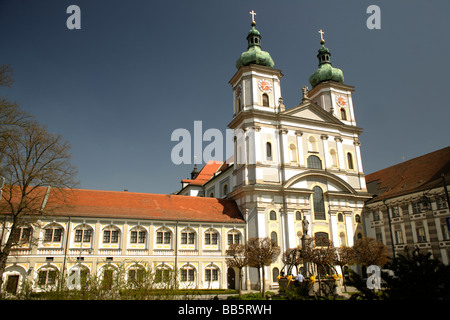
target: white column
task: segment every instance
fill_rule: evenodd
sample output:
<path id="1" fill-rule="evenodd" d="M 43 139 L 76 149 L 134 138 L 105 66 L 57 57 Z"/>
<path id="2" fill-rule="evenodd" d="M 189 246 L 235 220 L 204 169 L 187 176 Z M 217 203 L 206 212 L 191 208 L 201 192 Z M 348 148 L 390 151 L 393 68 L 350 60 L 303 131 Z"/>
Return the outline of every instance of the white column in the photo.
<path id="1" fill-rule="evenodd" d="M 257 236 L 260 237 L 266 237 L 266 222 L 265 211 L 259 212 L 258 210 L 257 212 Z"/>
<path id="2" fill-rule="evenodd" d="M 305 165 L 304 158 L 304 153 L 303 148 L 302 137 L 303 133 L 300 131 L 295 131 L 295 132 L 297 139 L 298 158 L 300 166 L 304 166 Z"/>
<path id="3" fill-rule="evenodd" d="M 285 228 L 286 232 L 286 236 L 287 242 L 285 249 L 297 247 L 296 246 L 295 240 L 296 240 L 294 227 L 295 223 L 294 218 L 294 212 L 291 212 L 286 214 L 286 223 L 287 228 Z"/>
<path id="4" fill-rule="evenodd" d="M 334 213 L 330 215 L 330 225 L 331 229 L 332 241 L 334 247 L 338 247 L 340 246 L 339 239 L 337 224 L 337 218 L 335 213 Z"/>
<path id="5" fill-rule="evenodd" d="M 347 235 L 348 246 L 352 247 L 354 244 L 353 237 L 354 239 L 354 233 L 352 217 L 352 212 L 347 212 L 349 213 L 344 213 L 345 215 L 345 219 Z"/>
<path id="6" fill-rule="evenodd" d="M 321 139 L 323 142 L 324 161 L 324 169 L 328 168 L 330 163 L 329 159 L 328 144 L 328 136 L 326 135 L 321 135 Z"/>
<path id="7" fill-rule="evenodd" d="M 338 154 L 339 162 L 339 168 L 342 170 L 346 170 L 346 168 L 343 148 L 342 143 L 342 138 L 337 137 L 335 138 L 337 145 Z"/>
<path id="8" fill-rule="evenodd" d="M 360 142 L 358 141 L 356 142 L 355 143 L 355 149 L 357 157 L 358 171 L 359 172 L 363 172 L 362 159 L 361 159 Z"/>

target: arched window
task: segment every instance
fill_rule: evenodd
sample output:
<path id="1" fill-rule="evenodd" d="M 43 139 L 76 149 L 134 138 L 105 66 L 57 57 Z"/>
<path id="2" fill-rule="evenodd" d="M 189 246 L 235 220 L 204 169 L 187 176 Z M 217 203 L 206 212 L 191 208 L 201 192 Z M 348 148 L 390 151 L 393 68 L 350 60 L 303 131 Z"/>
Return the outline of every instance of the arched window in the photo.
<path id="1" fill-rule="evenodd" d="M 63 235 L 63 229 L 60 225 L 52 223 L 44 228 L 44 242 L 50 242 L 59 243 L 62 241 Z"/>
<path id="2" fill-rule="evenodd" d="M 112 244 L 119 243 L 120 233 L 119 229 L 118 228 L 113 226 L 109 226 L 103 230 L 103 243 L 110 243 Z"/>
<path id="3" fill-rule="evenodd" d="M 169 282 L 170 278 L 170 275 L 172 272 L 171 268 L 167 265 L 163 263 L 163 264 L 158 266 L 156 269 L 154 280 L 155 283 L 161 283 L 161 282 L 165 283 Z"/>
<path id="4" fill-rule="evenodd" d="M 270 161 L 272 160 L 272 146 L 270 142 L 267 142 L 266 145 L 266 159 Z"/>
<path id="5" fill-rule="evenodd" d="M 296 220 L 300 221 L 301 219 L 302 221 L 301 212 L 300 211 L 296 211 L 295 216 Z"/>
<path id="6" fill-rule="evenodd" d="M 158 229 L 156 233 L 156 243 L 159 244 L 171 244 L 171 236 L 172 234 L 170 230 L 166 228 L 163 227 L 163 228 Z"/>
<path id="7" fill-rule="evenodd" d="M 325 213 L 325 209 L 323 193 L 322 189 L 318 186 L 313 187 L 313 200 L 314 216 L 316 220 L 326 220 Z"/>
<path id="8" fill-rule="evenodd" d="M 347 120 L 346 112 L 344 108 L 341 108 L 340 110 L 341 116 L 341 120 Z"/>
<path id="9" fill-rule="evenodd" d="M 16 228 L 12 235 L 14 244 L 19 244 L 19 245 L 30 242 L 32 233 L 33 233 L 33 230 L 31 226 L 21 226 L 23 227 Z"/>
<path id="10" fill-rule="evenodd" d="M 338 213 L 338 222 L 344 222 L 343 214 L 342 213 Z"/>
<path id="11" fill-rule="evenodd" d="M 276 212 L 272 210 L 272 212 L 271 210 L 269 214 L 270 216 L 270 220 L 277 220 Z"/>
<path id="12" fill-rule="evenodd" d="M 205 236 L 204 240 L 205 238 L 204 244 L 207 245 L 218 245 L 219 241 L 219 233 L 214 229 L 211 228 L 207 230 L 204 235 Z"/>
<path id="13" fill-rule="evenodd" d="M 143 244 L 147 241 L 146 240 L 147 233 L 145 229 L 141 227 L 135 227 L 130 230 L 130 243 L 135 244 L 140 243 L 138 244 Z"/>
<path id="14" fill-rule="evenodd" d="M 268 107 L 269 107 L 269 99 L 268 95 L 264 93 L 262 96 L 262 98 L 263 106 Z"/>
<path id="15" fill-rule="evenodd" d="M 222 193 L 224 193 L 221 195 L 226 196 L 228 193 L 228 185 L 226 184 L 223 185 Z"/>
<path id="16" fill-rule="evenodd" d="M 141 265 L 137 263 L 135 263 L 135 264 L 129 267 L 128 270 L 128 277 L 127 279 L 130 284 L 134 287 L 144 283 L 145 276 L 146 272 L 145 268 Z"/>
<path id="17" fill-rule="evenodd" d="M 215 265 L 211 264 L 207 266 L 204 271 L 205 273 L 205 281 L 209 282 L 214 281 L 218 281 L 219 279 L 219 268 Z"/>
<path id="18" fill-rule="evenodd" d="M 307 164 L 308 168 L 313 169 L 322 169 L 322 165 L 321 161 L 319 157 L 314 155 L 310 155 L 307 160 Z"/>
<path id="19" fill-rule="evenodd" d="M 59 272 L 58 271 L 55 267 L 50 265 L 45 265 L 47 266 L 41 267 L 38 271 L 38 280 L 37 282 L 38 286 L 51 286 L 56 285 L 57 276 Z"/>
<path id="20" fill-rule="evenodd" d="M 92 227 L 89 226 L 85 224 L 79 226 L 75 228 L 74 242 L 79 243 L 91 243 L 93 231 Z"/>
<path id="21" fill-rule="evenodd" d="M 241 242 L 241 234 L 239 231 L 235 230 L 230 230 L 232 231 L 228 232 L 227 237 L 228 241 L 228 245 L 235 244 L 240 244 Z"/>
<path id="22" fill-rule="evenodd" d="M 318 144 L 316 138 L 314 136 L 310 136 L 308 140 L 308 151 L 313 152 L 318 152 Z"/>
<path id="23" fill-rule="evenodd" d="M 276 244 L 278 244 L 278 240 L 277 233 L 274 231 L 272 231 L 270 237 L 273 243 L 274 242 Z"/>
<path id="24" fill-rule="evenodd" d="M 195 280 L 196 271 L 194 266 L 190 264 L 187 264 L 183 266 L 180 271 L 180 277 L 182 282 L 194 282 Z"/>
<path id="25" fill-rule="evenodd" d="M 214 192 L 210 192 L 210 193 L 209 197 L 214 198 Z"/>
<path id="26" fill-rule="evenodd" d="M 352 154 L 349 151 L 347 154 L 348 168 L 352 170 L 354 169 L 353 158 Z"/>
<path id="27" fill-rule="evenodd" d="M 181 244 L 184 245 L 191 245 L 195 244 L 196 234 L 193 228 L 186 228 L 181 231 Z"/>
<path id="28" fill-rule="evenodd" d="M 355 222 L 357 223 L 361 223 L 361 218 L 359 214 L 356 214 L 355 217 Z"/>
<path id="29" fill-rule="evenodd" d="M 69 276 L 72 276 L 75 272 L 79 272 L 80 279 L 80 283 L 79 283 L 82 288 L 85 287 L 89 279 L 90 274 L 90 270 L 84 265 L 80 264 L 76 264 L 76 265 L 72 267 L 69 271 Z M 75 285 L 77 283 L 74 281 L 71 283 Z"/>
<path id="30" fill-rule="evenodd" d="M 290 160 L 291 162 L 295 162 L 299 161 L 297 159 L 297 148 L 295 144 L 290 144 L 289 148 L 290 152 Z"/>

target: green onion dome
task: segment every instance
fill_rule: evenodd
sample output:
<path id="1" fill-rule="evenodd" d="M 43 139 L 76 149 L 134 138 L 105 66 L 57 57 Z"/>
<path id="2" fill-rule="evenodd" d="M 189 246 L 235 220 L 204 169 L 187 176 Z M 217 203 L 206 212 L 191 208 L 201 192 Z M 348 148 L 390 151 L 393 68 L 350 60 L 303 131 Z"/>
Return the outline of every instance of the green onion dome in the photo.
<path id="1" fill-rule="evenodd" d="M 337 68 L 332 67 L 330 58 L 331 56 L 329 49 L 324 46 L 324 40 L 321 40 L 321 47 L 318 51 L 319 68 L 310 76 L 309 81 L 312 87 L 314 87 L 318 84 L 322 82 L 332 80 L 330 81 L 335 81 L 340 83 L 344 83 L 344 78 L 342 70 Z"/>
<path id="2" fill-rule="evenodd" d="M 261 35 L 259 31 L 255 27 L 256 23 L 252 20 L 252 28 L 249 32 L 247 36 L 248 44 L 248 50 L 242 53 L 240 57 L 236 63 L 236 68 L 238 69 L 243 66 L 246 66 L 250 64 L 256 64 L 265 66 L 273 68 L 274 63 L 269 53 L 265 51 L 262 51 L 260 46 L 261 40 Z"/>

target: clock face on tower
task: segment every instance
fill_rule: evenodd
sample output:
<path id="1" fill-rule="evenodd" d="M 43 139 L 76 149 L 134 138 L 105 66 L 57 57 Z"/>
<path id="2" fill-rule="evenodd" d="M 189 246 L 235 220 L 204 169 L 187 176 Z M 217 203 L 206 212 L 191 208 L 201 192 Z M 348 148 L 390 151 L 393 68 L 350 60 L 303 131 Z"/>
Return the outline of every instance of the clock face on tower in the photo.
<path id="1" fill-rule="evenodd" d="M 337 95 L 339 96 L 336 96 L 336 101 L 337 105 L 341 107 L 345 107 L 347 106 L 347 102 L 345 97 L 341 95 Z"/>
<path id="2" fill-rule="evenodd" d="M 259 86 L 258 84 L 260 90 L 265 93 L 269 93 L 272 89 L 272 86 L 269 80 L 263 79 L 262 78 L 259 82 Z"/>

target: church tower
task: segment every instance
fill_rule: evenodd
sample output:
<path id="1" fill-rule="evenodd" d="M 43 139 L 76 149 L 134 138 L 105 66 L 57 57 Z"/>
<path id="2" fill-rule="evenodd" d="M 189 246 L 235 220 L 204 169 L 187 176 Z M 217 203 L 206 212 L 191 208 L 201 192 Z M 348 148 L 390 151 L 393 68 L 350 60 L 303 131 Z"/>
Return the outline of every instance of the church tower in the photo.
<path id="1" fill-rule="evenodd" d="M 289 109 L 285 108 L 281 93 L 281 71 L 274 68 L 274 63 L 269 53 L 261 49 L 261 35 L 253 18 L 247 37 L 248 46 L 236 62 L 237 71 L 230 81 L 233 94 L 233 119 L 228 125 L 234 132 L 234 159 L 232 179 L 232 189 L 228 196 L 236 201 L 247 223 L 246 240 L 253 237 L 269 237 L 279 245 L 282 253 L 291 248 L 300 247 L 303 231 L 316 240 L 316 246 L 320 246 L 321 240 L 328 240 L 336 247 L 343 245 L 352 246 L 355 240 L 363 235 L 361 213 L 365 200 L 370 198 L 366 189 L 361 157 L 359 137 L 363 130 L 356 126 L 353 108 L 352 95 L 354 88 L 344 83 L 343 71 L 331 66 L 331 53 L 324 45 L 323 33 L 321 29 L 321 46 L 318 53 L 319 65 L 317 71 L 309 78 L 311 90 L 305 85 L 302 89 L 303 94 L 298 105 Z M 283 267 L 280 254 L 279 259 L 265 270 L 267 284 L 276 283 L 276 277 Z M 259 281 L 254 269 L 250 267 L 246 283 L 251 287 Z M 309 228 L 303 229 L 302 220 L 309 221 Z"/>

